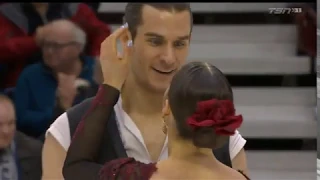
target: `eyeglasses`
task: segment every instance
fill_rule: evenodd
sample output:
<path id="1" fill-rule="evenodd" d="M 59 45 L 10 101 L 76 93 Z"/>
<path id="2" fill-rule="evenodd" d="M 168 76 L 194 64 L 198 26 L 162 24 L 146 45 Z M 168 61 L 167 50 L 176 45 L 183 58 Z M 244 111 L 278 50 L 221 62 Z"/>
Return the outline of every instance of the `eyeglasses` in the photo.
<path id="1" fill-rule="evenodd" d="M 49 49 L 59 50 L 64 48 L 68 46 L 76 45 L 77 43 L 78 42 L 70 41 L 72 42 L 62 43 L 50 42 L 46 41 L 48 42 L 44 42 L 41 44 L 42 48 L 46 50 Z"/>

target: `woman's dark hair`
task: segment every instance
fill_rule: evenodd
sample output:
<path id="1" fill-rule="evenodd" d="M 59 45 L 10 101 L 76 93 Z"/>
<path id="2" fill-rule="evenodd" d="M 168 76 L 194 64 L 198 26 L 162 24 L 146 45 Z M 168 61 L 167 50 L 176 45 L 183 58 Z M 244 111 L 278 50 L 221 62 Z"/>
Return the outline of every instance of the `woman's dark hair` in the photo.
<path id="1" fill-rule="evenodd" d="M 186 120 L 195 112 L 197 103 L 201 101 L 213 99 L 224 100 L 229 100 L 233 101 L 233 93 L 230 84 L 222 72 L 217 68 L 209 63 L 201 62 L 191 62 L 182 67 L 173 78 L 168 94 L 169 104 L 176 122 L 177 129 L 180 136 L 185 139 L 192 139 L 195 146 L 203 148 L 218 148 L 224 145 L 227 141 L 229 137 L 227 136 L 220 136 L 215 134 L 212 128 L 199 128 L 194 131 L 187 125 Z"/>

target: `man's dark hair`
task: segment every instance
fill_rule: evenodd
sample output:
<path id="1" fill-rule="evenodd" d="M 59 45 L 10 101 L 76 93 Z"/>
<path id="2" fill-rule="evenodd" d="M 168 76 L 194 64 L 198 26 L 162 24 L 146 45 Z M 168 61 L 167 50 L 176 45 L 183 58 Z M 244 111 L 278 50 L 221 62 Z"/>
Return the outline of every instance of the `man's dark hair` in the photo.
<path id="1" fill-rule="evenodd" d="M 229 137 L 225 136 L 216 135 L 212 128 L 198 128 L 195 132 L 187 125 L 186 120 L 195 112 L 197 103 L 201 101 L 213 99 L 224 100 L 229 100 L 233 101 L 233 93 L 230 84 L 222 72 L 217 68 L 209 63 L 201 62 L 191 62 L 182 67 L 173 78 L 169 89 L 168 96 L 169 104 L 176 123 L 176 127 L 180 136 L 185 139 L 192 139 L 194 144 L 199 147 L 206 148 L 218 148 L 224 145 L 227 141 Z"/>
<path id="2" fill-rule="evenodd" d="M 193 20 L 192 11 L 191 13 L 190 3 L 129 3 L 126 5 L 124 18 L 123 20 L 127 23 L 128 23 L 129 30 L 132 36 L 133 41 L 134 40 L 137 32 L 137 27 L 143 23 L 142 20 L 142 10 L 145 5 L 147 5 L 153 7 L 157 9 L 166 11 L 171 12 L 176 12 L 189 11 L 190 13 L 190 17 L 191 27 L 192 29 Z"/>

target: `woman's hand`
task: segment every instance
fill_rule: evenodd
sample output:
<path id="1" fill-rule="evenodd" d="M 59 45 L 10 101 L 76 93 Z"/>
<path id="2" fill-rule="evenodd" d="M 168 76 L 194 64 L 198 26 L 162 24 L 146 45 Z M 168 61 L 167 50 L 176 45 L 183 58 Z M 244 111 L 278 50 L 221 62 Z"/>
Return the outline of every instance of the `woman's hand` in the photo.
<path id="1" fill-rule="evenodd" d="M 114 32 L 103 41 L 101 45 L 100 56 L 100 60 L 103 76 L 103 84 L 107 84 L 121 91 L 121 89 L 126 79 L 128 74 L 128 70 L 129 58 L 131 54 L 131 42 L 129 38 L 129 33 L 128 28 L 126 24 Z M 117 48 L 117 40 L 120 40 L 122 46 L 123 52 L 122 57 L 120 57 Z"/>

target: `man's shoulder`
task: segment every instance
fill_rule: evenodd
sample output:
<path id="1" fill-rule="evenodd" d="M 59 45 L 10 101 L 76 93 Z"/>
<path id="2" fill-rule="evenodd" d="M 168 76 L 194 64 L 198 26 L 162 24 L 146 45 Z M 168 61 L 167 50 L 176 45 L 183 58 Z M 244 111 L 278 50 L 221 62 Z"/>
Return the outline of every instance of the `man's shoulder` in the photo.
<path id="1" fill-rule="evenodd" d="M 84 100 L 80 103 L 67 110 L 66 112 L 69 119 L 74 119 L 74 116 L 81 115 L 83 114 L 89 109 L 92 102 L 94 98 L 95 97 L 90 97 L 92 98 L 88 98 Z"/>
<path id="2" fill-rule="evenodd" d="M 80 103 L 71 108 L 66 111 L 67 119 L 69 123 L 70 135 L 72 136 L 78 125 L 87 111 L 88 111 L 94 98 L 93 96 L 92 98 L 88 98 L 83 101 Z"/>
<path id="3" fill-rule="evenodd" d="M 67 150 L 74 132 L 76 129 L 81 120 L 84 115 L 88 110 L 90 107 L 93 98 L 89 98 L 76 105 L 69 109 L 58 117 L 51 125 L 49 129 L 47 130 L 46 135 L 47 136 L 49 132 L 63 147 Z"/>
<path id="4" fill-rule="evenodd" d="M 73 136 L 73 134 L 75 131 L 78 125 L 85 115 L 89 110 L 91 107 L 92 101 L 93 101 L 95 97 L 91 97 L 93 98 L 88 98 L 75 106 L 68 110 L 67 110 L 66 114 L 69 125 L 70 133 L 71 136 Z M 110 120 L 115 119 L 115 114 L 113 114 L 113 115 L 109 117 Z M 115 111 L 113 112 L 115 113 Z"/>
<path id="5" fill-rule="evenodd" d="M 230 136 L 229 146 L 230 156 L 232 160 L 244 147 L 246 143 L 246 141 L 239 132 L 240 131 L 236 131 L 234 135 Z"/>
<path id="6" fill-rule="evenodd" d="M 92 102 L 94 98 L 87 98 L 80 103 L 74 106 L 69 109 L 64 113 L 59 116 L 53 123 L 49 129 L 53 126 L 59 127 L 62 126 L 66 125 L 66 121 L 69 121 L 69 127 L 71 122 L 71 124 L 75 124 L 79 123 L 82 117 L 87 111 L 90 107 L 91 103 Z"/>

